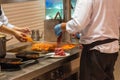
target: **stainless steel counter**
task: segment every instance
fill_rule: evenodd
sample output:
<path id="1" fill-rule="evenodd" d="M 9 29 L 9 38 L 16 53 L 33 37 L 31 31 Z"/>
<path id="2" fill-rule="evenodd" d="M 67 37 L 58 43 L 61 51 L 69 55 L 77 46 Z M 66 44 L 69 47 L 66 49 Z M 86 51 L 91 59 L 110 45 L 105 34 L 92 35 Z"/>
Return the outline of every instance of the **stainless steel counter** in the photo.
<path id="1" fill-rule="evenodd" d="M 51 58 L 45 59 L 45 60 L 33 65 L 29 66 L 18 71 L 6 72 L 7 71 L 1 72 L 6 75 L 2 78 L 0 76 L 0 80 L 31 80 L 35 78 L 48 72 L 54 69 L 63 65 L 68 62 L 69 62 L 79 57 L 80 49 L 76 48 L 74 49 L 73 49 L 67 52 L 70 52 L 71 55 L 67 57 L 63 58 L 56 58 L 58 59 L 54 58 L 56 59 Z"/>

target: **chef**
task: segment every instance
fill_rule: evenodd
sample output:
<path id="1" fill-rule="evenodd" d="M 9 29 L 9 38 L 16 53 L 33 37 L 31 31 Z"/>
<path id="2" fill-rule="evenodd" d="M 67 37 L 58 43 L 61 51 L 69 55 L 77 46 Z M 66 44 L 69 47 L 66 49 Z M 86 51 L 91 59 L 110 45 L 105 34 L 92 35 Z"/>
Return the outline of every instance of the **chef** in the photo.
<path id="1" fill-rule="evenodd" d="M 27 35 L 25 34 L 30 32 L 29 28 L 20 28 L 13 25 L 8 22 L 8 19 L 5 15 L 2 7 L 0 4 L 0 32 L 1 32 L 13 35 L 20 41 L 23 42 L 27 41 L 26 40 L 25 36 Z"/>
<path id="2" fill-rule="evenodd" d="M 83 49 L 81 54 L 80 67 L 80 80 L 114 80 L 114 74 L 113 76 L 114 66 L 118 56 L 119 46 L 118 40 L 119 38 L 119 24 L 118 20 L 120 17 L 117 12 L 118 12 L 119 7 L 115 5 L 120 5 L 120 0 L 119 2 L 112 0 L 77 0 L 77 1 L 74 13 L 72 19 L 65 23 L 57 24 L 54 29 L 55 30 L 55 34 L 59 37 L 64 31 L 66 31 L 71 34 L 76 34 L 77 32 L 81 33 L 80 42 L 83 46 Z"/>

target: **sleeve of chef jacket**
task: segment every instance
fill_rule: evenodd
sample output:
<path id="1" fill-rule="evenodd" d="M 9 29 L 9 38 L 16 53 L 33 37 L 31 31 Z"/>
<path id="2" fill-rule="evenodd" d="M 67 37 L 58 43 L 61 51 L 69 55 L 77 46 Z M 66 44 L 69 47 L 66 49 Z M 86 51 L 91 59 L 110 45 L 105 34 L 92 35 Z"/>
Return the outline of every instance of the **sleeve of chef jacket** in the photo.
<path id="1" fill-rule="evenodd" d="M 67 22 L 66 26 L 66 30 L 70 33 L 82 32 L 80 31 L 85 28 L 88 23 L 90 22 L 92 10 L 92 1 L 94 0 L 77 0 L 77 1 L 74 13 L 73 12 L 73 16 L 71 20 Z"/>
<path id="2" fill-rule="evenodd" d="M 6 17 L 2 8 L 1 6 L 2 15 L 1 13 L 0 18 L 0 26 L 4 24 L 5 25 L 10 28 L 13 28 L 15 26 L 13 25 L 8 22 L 8 18 Z"/>

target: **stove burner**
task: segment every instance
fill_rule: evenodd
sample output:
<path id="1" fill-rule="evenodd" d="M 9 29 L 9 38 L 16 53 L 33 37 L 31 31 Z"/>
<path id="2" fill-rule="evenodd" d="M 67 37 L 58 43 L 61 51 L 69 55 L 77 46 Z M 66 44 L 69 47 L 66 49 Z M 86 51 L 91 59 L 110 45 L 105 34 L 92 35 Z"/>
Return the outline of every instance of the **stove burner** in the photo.
<path id="1" fill-rule="evenodd" d="M 19 65 L 15 65 L 5 64 L 1 64 L 1 71 L 14 71 L 21 70 L 21 67 Z"/>
<path id="2" fill-rule="evenodd" d="M 38 62 L 39 61 L 35 60 L 31 63 L 18 65 L 8 64 L 1 63 L 1 71 L 16 71 L 21 70 L 21 69 L 32 65 L 38 63 Z"/>

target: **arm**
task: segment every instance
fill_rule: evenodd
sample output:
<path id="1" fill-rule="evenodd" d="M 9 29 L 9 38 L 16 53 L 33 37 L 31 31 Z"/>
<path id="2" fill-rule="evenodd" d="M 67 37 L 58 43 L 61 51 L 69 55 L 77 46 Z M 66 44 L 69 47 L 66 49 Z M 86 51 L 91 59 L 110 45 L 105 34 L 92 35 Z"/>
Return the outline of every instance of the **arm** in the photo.
<path id="1" fill-rule="evenodd" d="M 1 17 L 0 23 L 4 24 L 5 25 L 7 26 L 5 27 L 12 28 L 15 26 L 13 25 L 8 22 L 8 18 L 6 17 L 2 7 L 1 5 L 1 14 L 2 12 Z"/>
<path id="2" fill-rule="evenodd" d="M 61 27 L 62 31 L 66 31 L 66 23 L 61 23 Z"/>
<path id="3" fill-rule="evenodd" d="M 11 28 L 17 31 L 19 31 L 25 33 L 30 33 L 30 32 L 29 28 L 25 27 L 26 28 L 20 28 L 13 25 L 9 23 L 8 19 L 5 15 L 3 8 L 1 6 L 1 10 L 2 14 L 1 17 L 2 21 L 1 19 L 0 24 L 3 24 L 7 26 L 5 27 Z"/>
<path id="4" fill-rule="evenodd" d="M 4 25 L 1 25 L 0 28 L 0 32 L 1 32 L 13 35 L 14 33 L 15 35 L 15 30 L 8 28 Z"/>
<path id="5" fill-rule="evenodd" d="M 66 23 L 66 29 L 69 33 L 73 33 L 73 34 L 78 32 L 82 32 L 80 31 L 82 30 L 86 27 L 87 23 L 88 25 L 91 19 L 92 9 L 92 1 L 94 0 L 77 0 L 77 1 L 74 13 L 72 19 Z"/>
<path id="6" fill-rule="evenodd" d="M 14 30 L 19 31 L 25 33 L 30 33 L 30 29 L 27 27 L 21 28 L 17 27 L 13 27 Z"/>
<path id="7" fill-rule="evenodd" d="M 85 27 L 86 29 L 86 26 L 90 23 L 92 11 L 92 3 L 93 5 L 92 0 L 78 0 L 76 4 L 76 6 L 75 11 L 71 20 L 66 23 L 62 23 L 57 25 L 54 27 L 55 33 L 58 37 L 61 33 L 61 32 L 66 31 L 70 33 L 71 34 L 76 34 L 77 32 L 81 32 L 81 29 L 82 31 Z"/>
<path id="8" fill-rule="evenodd" d="M 25 42 L 26 40 L 25 36 L 26 38 L 26 36 L 27 35 L 21 32 L 19 32 L 13 29 L 9 28 L 4 25 L 0 25 L 0 32 L 6 33 L 9 34 L 14 35 L 16 38 L 17 39 L 22 42 Z"/>

